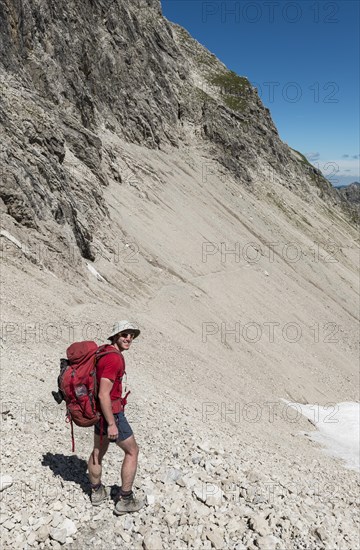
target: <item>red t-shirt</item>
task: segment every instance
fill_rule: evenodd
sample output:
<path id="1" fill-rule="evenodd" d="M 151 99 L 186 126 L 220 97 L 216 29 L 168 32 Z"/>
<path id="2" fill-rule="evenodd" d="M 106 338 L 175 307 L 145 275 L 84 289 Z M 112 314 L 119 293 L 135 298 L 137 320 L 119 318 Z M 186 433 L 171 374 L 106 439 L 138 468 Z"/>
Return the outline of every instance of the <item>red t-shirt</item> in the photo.
<path id="1" fill-rule="evenodd" d="M 114 383 L 110 395 L 112 403 L 112 412 L 117 413 L 123 410 L 123 407 L 120 399 L 122 395 L 122 385 L 121 380 L 125 372 L 125 364 L 124 357 L 119 353 L 108 353 L 108 354 L 100 358 L 97 363 L 97 379 L 98 387 L 100 387 L 100 378 L 106 378 L 112 380 Z M 113 349 L 111 345 L 104 349 L 104 351 L 109 351 Z"/>

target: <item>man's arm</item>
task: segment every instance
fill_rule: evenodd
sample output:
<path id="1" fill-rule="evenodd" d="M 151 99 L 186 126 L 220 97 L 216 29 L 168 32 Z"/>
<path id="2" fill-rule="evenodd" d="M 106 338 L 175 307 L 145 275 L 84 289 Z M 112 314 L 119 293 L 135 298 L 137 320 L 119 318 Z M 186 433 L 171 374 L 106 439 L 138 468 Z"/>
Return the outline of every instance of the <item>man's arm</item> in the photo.
<path id="1" fill-rule="evenodd" d="M 108 425 L 108 437 L 111 439 L 117 438 L 118 434 L 118 430 L 117 428 L 112 410 L 110 394 L 112 388 L 114 383 L 112 380 L 105 378 L 101 378 L 98 396 L 102 412 Z"/>

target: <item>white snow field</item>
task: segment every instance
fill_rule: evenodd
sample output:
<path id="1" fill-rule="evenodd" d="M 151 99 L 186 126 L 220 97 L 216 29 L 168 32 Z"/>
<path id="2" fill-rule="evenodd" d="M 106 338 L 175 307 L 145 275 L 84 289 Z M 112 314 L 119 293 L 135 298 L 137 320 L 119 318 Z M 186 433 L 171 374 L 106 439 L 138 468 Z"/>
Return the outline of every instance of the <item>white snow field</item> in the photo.
<path id="1" fill-rule="evenodd" d="M 343 459 L 346 467 L 360 472 L 360 404 L 355 402 L 343 402 L 338 404 L 333 403 L 325 406 L 295 403 L 287 403 L 298 410 L 304 416 L 313 422 L 319 431 L 315 432 L 310 432 L 306 434 L 314 441 L 318 442 L 325 447 L 325 451 L 328 455 Z"/>

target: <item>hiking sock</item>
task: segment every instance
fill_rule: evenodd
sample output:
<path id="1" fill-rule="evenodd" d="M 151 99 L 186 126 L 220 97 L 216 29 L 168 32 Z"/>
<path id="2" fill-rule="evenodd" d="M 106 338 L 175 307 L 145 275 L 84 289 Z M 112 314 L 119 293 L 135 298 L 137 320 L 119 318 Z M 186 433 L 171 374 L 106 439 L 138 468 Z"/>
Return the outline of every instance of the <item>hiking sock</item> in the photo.
<path id="1" fill-rule="evenodd" d="M 123 491 L 121 487 L 119 491 L 119 496 L 120 498 L 125 500 L 129 499 L 133 496 L 133 492 L 132 490 L 128 491 Z"/>
<path id="2" fill-rule="evenodd" d="M 100 490 L 100 488 L 102 484 L 100 483 L 96 484 L 91 484 L 91 487 L 92 491 L 97 491 L 99 488 Z"/>

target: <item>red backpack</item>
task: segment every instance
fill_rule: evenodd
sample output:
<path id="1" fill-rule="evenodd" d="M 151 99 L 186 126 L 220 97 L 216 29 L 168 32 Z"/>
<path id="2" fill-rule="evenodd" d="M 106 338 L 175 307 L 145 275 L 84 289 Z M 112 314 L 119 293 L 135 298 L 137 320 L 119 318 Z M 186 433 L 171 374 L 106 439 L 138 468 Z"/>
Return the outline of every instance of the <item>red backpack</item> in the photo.
<path id="1" fill-rule="evenodd" d="M 97 423 L 101 417 L 101 413 L 98 411 L 96 402 L 98 389 L 97 387 L 96 368 L 96 364 L 99 358 L 111 353 L 121 354 L 115 348 L 105 351 L 107 345 L 99 346 L 94 341 L 83 341 L 71 344 L 66 350 L 67 360 L 67 365 L 62 371 L 59 377 L 58 383 L 62 396 L 66 403 L 67 409 L 67 421 L 71 423 L 72 445 L 73 453 L 75 449 L 73 430 L 73 423 L 81 427 L 88 427 Z"/>

